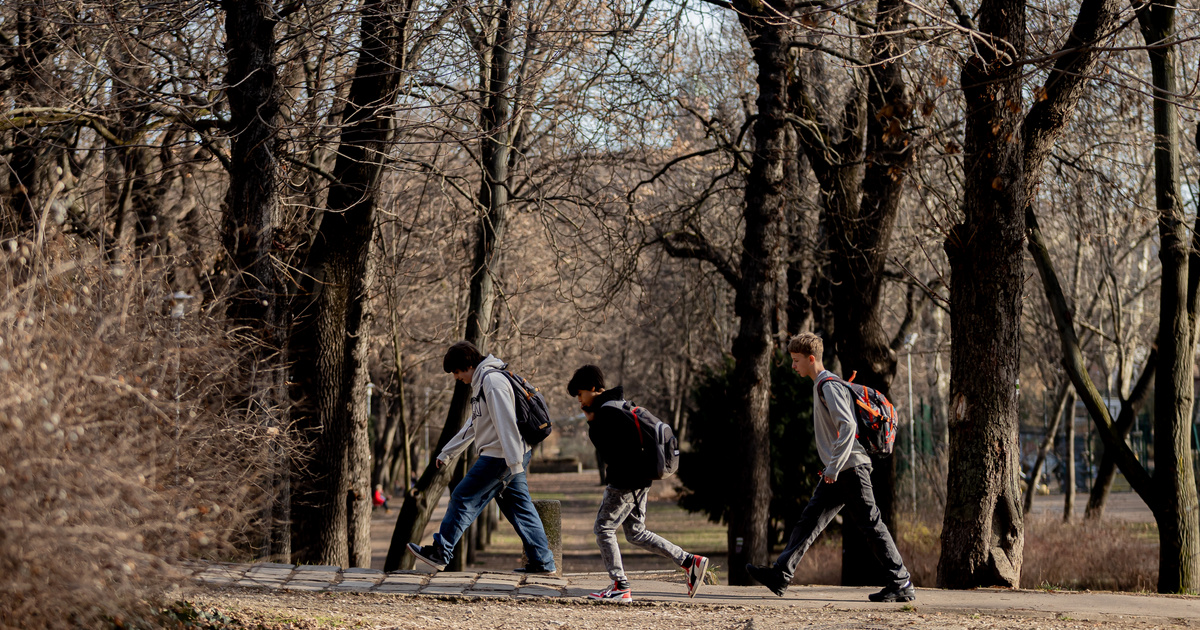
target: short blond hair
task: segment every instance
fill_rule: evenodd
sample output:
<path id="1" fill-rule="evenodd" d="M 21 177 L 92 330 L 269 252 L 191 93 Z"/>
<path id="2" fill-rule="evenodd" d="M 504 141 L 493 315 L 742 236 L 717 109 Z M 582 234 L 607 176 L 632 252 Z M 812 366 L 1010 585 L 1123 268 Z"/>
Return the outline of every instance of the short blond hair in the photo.
<path id="1" fill-rule="evenodd" d="M 807 356 L 814 356 L 820 359 L 823 353 L 823 342 L 821 337 L 811 332 L 803 332 L 791 338 L 788 345 L 788 349 L 789 353 L 797 353 Z"/>

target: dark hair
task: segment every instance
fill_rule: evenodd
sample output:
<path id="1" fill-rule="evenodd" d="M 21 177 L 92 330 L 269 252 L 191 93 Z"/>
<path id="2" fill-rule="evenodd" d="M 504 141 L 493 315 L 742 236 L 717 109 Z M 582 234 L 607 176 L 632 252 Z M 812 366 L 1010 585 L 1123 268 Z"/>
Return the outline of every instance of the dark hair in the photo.
<path id="1" fill-rule="evenodd" d="M 594 365 L 589 364 L 581 367 L 575 371 L 567 386 L 569 395 L 573 397 L 577 396 L 579 391 L 596 390 L 601 390 L 605 389 L 605 383 L 603 373 L 599 367 Z"/>
<path id="2" fill-rule="evenodd" d="M 443 359 L 443 368 L 444 372 L 449 373 L 456 371 L 465 371 L 478 365 L 484 359 L 477 347 L 472 343 L 468 341 L 460 341 L 450 346 Z"/>

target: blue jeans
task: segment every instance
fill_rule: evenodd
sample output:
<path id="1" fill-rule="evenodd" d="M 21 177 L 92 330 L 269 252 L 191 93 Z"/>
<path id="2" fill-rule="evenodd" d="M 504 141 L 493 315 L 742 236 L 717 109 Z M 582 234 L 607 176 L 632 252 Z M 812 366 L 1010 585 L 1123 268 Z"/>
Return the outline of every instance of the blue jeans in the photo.
<path id="1" fill-rule="evenodd" d="M 439 548 L 444 558 L 449 559 L 466 529 L 472 524 L 489 501 L 495 498 L 501 511 L 514 528 L 521 540 L 530 565 L 554 572 L 556 567 L 543 526 L 530 496 L 525 472 L 515 475 L 501 495 L 502 480 L 507 473 L 508 466 L 503 458 L 480 456 L 453 491 L 447 511 L 441 523 L 439 532 L 434 535 L 433 544 Z M 532 451 L 525 453 L 523 465 L 528 467 Z"/>

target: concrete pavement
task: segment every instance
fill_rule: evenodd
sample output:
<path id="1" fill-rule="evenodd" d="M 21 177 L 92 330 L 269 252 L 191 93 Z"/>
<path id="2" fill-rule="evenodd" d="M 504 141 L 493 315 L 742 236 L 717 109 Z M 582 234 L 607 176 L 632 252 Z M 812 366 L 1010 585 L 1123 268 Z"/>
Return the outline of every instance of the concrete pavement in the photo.
<path id="1" fill-rule="evenodd" d="M 209 587 L 240 587 L 284 591 L 346 592 L 478 598 L 546 599 L 577 600 L 608 585 L 606 574 L 568 574 L 561 578 L 489 571 L 445 572 L 435 574 L 419 571 L 385 572 L 369 569 L 263 563 L 259 564 L 235 564 L 215 563 L 188 565 L 193 581 Z M 1103 592 L 1056 592 L 998 589 L 978 589 L 963 591 L 917 588 L 917 600 L 910 605 L 923 612 L 1050 615 L 1081 620 L 1110 620 L 1124 618 L 1177 620 L 1200 626 L 1200 597 L 1174 596 Z M 863 610 L 904 608 L 906 604 L 881 604 L 869 602 L 867 595 L 877 589 L 830 586 L 792 586 L 783 598 L 776 597 L 763 587 L 705 585 L 694 599 L 687 598 L 682 573 L 667 571 L 629 573 L 635 602 L 773 607 L 824 608 Z"/>

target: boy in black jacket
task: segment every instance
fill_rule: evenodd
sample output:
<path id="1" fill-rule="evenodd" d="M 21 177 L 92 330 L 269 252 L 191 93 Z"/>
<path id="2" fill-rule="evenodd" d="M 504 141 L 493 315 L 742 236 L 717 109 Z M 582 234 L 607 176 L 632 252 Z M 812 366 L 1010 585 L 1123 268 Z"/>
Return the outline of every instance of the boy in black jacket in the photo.
<path id="1" fill-rule="evenodd" d="M 672 543 L 645 528 L 647 496 L 652 480 L 650 459 L 642 449 L 635 418 L 620 405 L 604 405 L 609 402 L 624 403 L 621 386 L 606 391 L 602 371 L 595 365 L 585 365 L 577 370 L 567 385 L 568 393 L 579 401 L 589 423 L 589 436 L 599 454 L 607 464 L 607 487 L 595 522 L 594 531 L 607 570 L 614 583 L 608 589 L 588 595 L 589 599 L 614 601 L 625 603 L 632 601 L 630 586 L 625 574 L 616 537 L 616 529 L 623 525 L 626 538 L 630 543 L 672 560 L 688 572 L 687 596 L 694 597 L 701 585 L 709 560 L 702 556 L 688 553 Z"/>

